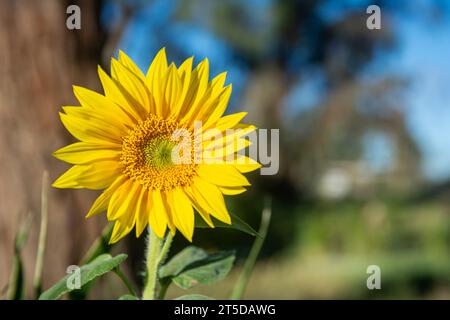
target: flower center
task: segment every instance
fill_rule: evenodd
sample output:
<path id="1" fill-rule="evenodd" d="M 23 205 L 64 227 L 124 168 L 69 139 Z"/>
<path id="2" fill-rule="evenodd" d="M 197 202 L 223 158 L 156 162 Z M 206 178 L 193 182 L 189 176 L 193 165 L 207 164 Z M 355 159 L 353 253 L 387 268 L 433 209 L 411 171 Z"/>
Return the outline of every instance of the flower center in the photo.
<path id="1" fill-rule="evenodd" d="M 174 164 L 172 161 L 172 151 L 176 144 L 163 138 L 158 137 L 148 142 L 144 147 L 145 160 L 147 164 L 161 170 L 165 168 Z"/>
<path id="2" fill-rule="evenodd" d="M 194 163 L 194 149 L 193 134 L 190 132 L 191 144 L 191 162 L 186 162 L 179 164 L 173 161 L 172 156 L 173 151 L 177 145 L 177 141 L 173 141 L 173 134 L 179 129 L 187 129 L 185 128 L 180 128 L 176 121 L 168 119 L 162 119 L 154 115 L 149 115 L 147 119 L 136 124 L 123 139 L 120 161 L 123 167 L 123 173 L 131 179 L 140 183 L 149 190 L 169 190 L 179 187 L 191 185 L 192 180 L 197 174 L 196 170 L 197 166 Z"/>

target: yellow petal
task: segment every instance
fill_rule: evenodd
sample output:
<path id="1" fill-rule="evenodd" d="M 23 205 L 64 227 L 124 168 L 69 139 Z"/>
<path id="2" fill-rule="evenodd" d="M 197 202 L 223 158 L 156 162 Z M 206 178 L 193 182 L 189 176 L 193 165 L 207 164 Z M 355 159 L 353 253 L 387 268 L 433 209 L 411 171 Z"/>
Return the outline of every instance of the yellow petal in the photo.
<path id="1" fill-rule="evenodd" d="M 148 203 L 151 203 L 149 218 L 149 223 L 152 229 L 159 238 L 165 237 L 164 236 L 168 222 L 168 214 L 162 198 L 160 190 L 153 190 L 155 191 L 149 192 L 149 196 Z"/>
<path id="2" fill-rule="evenodd" d="M 220 114 L 221 115 L 227 106 L 228 100 L 231 94 L 231 85 L 230 85 L 223 89 L 223 85 L 226 77 L 226 72 L 220 74 L 216 77 L 210 82 L 206 91 L 201 98 L 196 104 L 192 106 L 192 111 L 190 115 L 190 124 L 193 120 L 197 120 L 201 119 L 206 121 L 212 113 L 218 112 L 218 109 L 222 110 Z M 212 120 L 209 122 L 215 122 L 220 116 L 216 120 Z"/>
<path id="3" fill-rule="evenodd" d="M 215 88 L 215 90 L 221 90 L 224 86 L 226 80 L 227 72 L 222 72 L 214 78 L 211 82 L 211 87 Z"/>
<path id="4" fill-rule="evenodd" d="M 211 137 L 203 136 L 203 150 L 209 150 L 221 148 L 225 148 L 229 145 L 236 144 L 238 140 L 243 138 L 247 136 L 251 133 L 256 130 L 256 126 L 251 125 L 244 128 L 230 129 L 232 130 L 226 130 L 222 136 L 217 139 L 212 140 Z M 216 132 L 217 134 L 217 130 L 213 130 Z"/>
<path id="5" fill-rule="evenodd" d="M 143 81 L 145 80 L 145 77 L 143 73 L 140 69 L 132 60 L 132 59 L 121 50 L 119 50 L 119 62 L 129 69 L 131 71 L 138 77 Z"/>
<path id="6" fill-rule="evenodd" d="M 251 158 L 248 157 L 240 154 L 236 154 L 235 157 L 236 157 L 234 161 L 228 162 L 226 163 L 233 165 L 239 172 L 244 173 L 250 172 L 258 169 L 261 168 L 261 164 Z"/>
<path id="7" fill-rule="evenodd" d="M 217 143 L 214 148 L 209 146 L 201 150 L 201 158 L 203 162 L 207 164 L 212 163 L 221 163 L 225 162 L 221 159 L 227 159 L 231 156 L 233 160 L 235 156 L 234 154 L 246 148 L 251 145 L 251 141 L 243 138 L 237 138 L 233 141 L 228 141 L 227 144 L 222 147 L 222 143 L 226 143 L 225 140 L 221 143 Z"/>
<path id="8" fill-rule="evenodd" d="M 209 63 L 207 59 L 205 59 L 196 67 L 192 73 L 190 81 L 189 90 L 187 93 L 182 109 L 187 111 L 185 115 L 181 119 L 181 123 L 188 123 L 192 124 L 194 120 L 197 120 L 194 116 L 198 110 L 198 106 L 204 97 L 207 89 L 208 89 L 209 69 Z"/>
<path id="9" fill-rule="evenodd" d="M 109 244 L 113 244 L 117 242 L 127 234 L 126 226 L 124 223 L 120 223 L 122 222 L 118 220 L 116 221 L 115 221 L 113 229 L 110 240 L 109 239 Z"/>
<path id="10" fill-rule="evenodd" d="M 223 117 L 218 120 L 214 125 L 214 129 L 212 130 L 205 127 L 204 129 L 203 136 L 204 139 L 209 139 L 210 137 L 215 135 L 217 131 L 222 132 L 223 132 L 227 129 L 232 128 L 240 122 L 247 114 L 247 112 L 241 112 L 239 113 L 231 114 Z"/>
<path id="11" fill-rule="evenodd" d="M 129 178 L 122 183 L 122 185 L 117 188 L 113 193 L 110 199 L 107 210 L 107 218 L 110 222 L 111 221 L 118 217 L 116 217 L 116 213 L 120 208 L 121 205 L 128 195 L 130 189 L 133 183 Z"/>
<path id="12" fill-rule="evenodd" d="M 125 176 L 119 176 L 111 185 L 111 186 L 106 189 L 94 202 L 85 218 L 89 218 L 90 217 L 98 214 L 107 210 L 108 205 L 111 197 L 117 188 L 121 186 L 123 182 L 127 179 Z"/>
<path id="13" fill-rule="evenodd" d="M 163 95 L 162 78 L 166 75 L 168 67 L 166 55 L 165 48 L 162 48 L 157 54 L 153 60 L 147 72 L 146 77 L 146 84 L 150 91 L 155 101 L 156 107 L 160 106 L 163 102 Z"/>
<path id="14" fill-rule="evenodd" d="M 192 72 L 193 56 L 184 61 L 178 69 L 178 73 L 182 84 L 182 90 L 179 97 L 173 113 L 177 120 L 181 120 L 186 113 L 188 108 L 186 104 L 184 104 L 186 97 L 190 89 L 190 83 Z"/>
<path id="15" fill-rule="evenodd" d="M 230 225 L 231 219 L 227 210 L 223 196 L 218 187 L 200 178 L 195 178 L 192 186 L 193 194 L 199 205 L 206 211 L 221 221 Z"/>
<path id="16" fill-rule="evenodd" d="M 56 180 L 52 185 L 53 187 L 58 188 L 82 188 L 75 179 L 77 177 L 85 170 L 86 170 L 86 166 L 74 165 L 76 166 L 73 166 L 69 169 Z"/>
<path id="17" fill-rule="evenodd" d="M 120 156 L 120 146 L 116 144 L 99 144 L 83 142 L 76 142 L 60 149 L 54 152 L 53 154 L 56 158 L 69 163 L 74 164 L 84 164 L 100 160 L 118 160 Z"/>
<path id="18" fill-rule="evenodd" d="M 133 228 L 135 223 L 136 215 L 134 214 L 128 214 L 117 220 L 116 220 L 109 243 L 110 244 L 116 243 L 117 242 L 125 236 L 130 233 L 130 232 Z"/>
<path id="19" fill-rule="evenodd" d="M 208 128 L 219 120 L 222 116 L 227 108 L 232 91 L 232 85 L 228 85 L 220 94 L 217 98 L 212 98 L 209 104 L 205 104 L 205 113 L 200 115 L 201 118 L 205 118 L 207 119 L 204 125 L 206 129 Z"/>
<path id="20" fill-rule="evenodd" d="M 246 191 L 247 189 L 243 187 L 235 187 L 231 188 L 229 187 L 219 187 L 219 189 L 223 194 L 228 195 L 237 195 L 242 193 Z"/>
<path id="21" fill-rule="evenodd" d="M 107 216 L 108 220 L 116 220 L 120 218 L 124 215 L 130 214 L 135 215 L 134 206 L 141 189 L 140 184 L 131 180 L 127 180 L 120 188 L 116 190 L 111 198 L 108 208 Z"/>
<path id="22" fill-rule="evenodd" d="M 130 194 L 128 195 L 126 200 L 121 206 L 118 210 L 125 210 L 125 212 L 119 215 L 114 226 L 110 241 L 110 243 L 114 243 L 118 241 L 130 232 L 133 228 L 135 226 L 138 215 L 138 201 L 141 194 L 142 189 L 140 183 L 135 183 L 131 188 Z"/>
<path id="23" fill-rule="evenodd" d="M 128 97 L 115 80 L 110 78 L 103 70 L 99 65 L 98 72 L 106 97 L 120 106 L 123 111 L 127 114 L 127 116 L 135 122 L 142 120 L 141 116 L 133 105 L 133 101 L 129 101 L 129 93 Z"/>
<path id="24" fill-rule="evenodd" d="M 194 229 L 194 212 L 191 203 L 189 199 L 186 195 L 180 188 L 177 188 L 172 191 L 166 193 L 167 199 L 171 209 L 173 221 L 178 230 L 183 234 L 186 239 L 192 242 L 192 238 Z"/>
<path id="25" fill-rule="evenodd" d="M 59 113 L 61 121 L 65 127 L 76 139 L 87 142 L 100 143 L 106 142 L 120 144 L 122 140 L 118 131 L 108 130 L 100 124 L 93 121 L 88 121 L 61 113 Z"/>
<path id="26" fill-rule="evenodd" d="M 101 161 L 85 165 L 75 165 L 58 178 L 52 185 L 53 187 L 60 188 L 84 188 L 96 190 L 103 189 L 111 185 L 120 174 L 119 165 L 116 161 Z"/>
<path id="27" fill-rule="evenodd" d="M 206 202 L 202 202 L 203 206 L 202 204 L 201 206 L 197 199 L 194 195 L 194 192 L 191 187 L 185 187 L 184 190 L 186 194 L 189 198 L 192 204 L 192 205 L 206 223 L 212 228 L 214 228 L 214 225 L 211 219 L 209 212 L 213 211 Z"/>
<path id="28" fill-rule="evenodd" d="M 214 109 L 215 105 L 220 101 L 220 96 L 226 91 L 231 89 L 231 87 L 226 88 L 222 87 L 225 82 L 227 72 L 223 72 L 209 82 L 207 89 L 195 107 L 196 107 L 194 114 L 197 118 L 202 118 L 205 116 L 209 116 Z"/>
<path id="29" fill-rule="evenodd" d="M 182 79 L 185 80 L 184 76 L 192 73 L 193 60 L 194 58 L 192 57 L 190 57 L 184 61 L 180 66 L 178 69 L 179 74 Z M 189 84 L 189 81 L 186 83 Z M 189 76 L 188 78 L 190 78 Z"/>
<path id="30" fill-rule="evenodd" d="M 165 99 L 168 110 L 165 110 L 164 115 L 170 115 L 174 116 L 179 113 L 179 109 L 177 109 L 179 100 L 182 93 L 182 83 L 177 70 L 174 64 L 171 64 L 168 71 L 167 76 L 168 77 L 167 82 L 165 93 Z"/>
<path id="31" fill-rule="evenodd" d="M 127 115 L 127 114 L 115 101 L 108 98 L 94 91 L 84 88 L 76 86 L 73 86 L 74 93 L 81 105 L 89 110 L 93 110 L 100 113 L 109 115 L 107 117 L 114 117 L 117 121 L 125 123 L 127 125 L 132 125 L 134 122 L 134 118 Z M 101 69 L 101 73 L 103 77 L 109 77 L 104 73 Z"/>
<path id="32" fill-rule="evenodd" d="M 225 164 L 203 164 L 198 167 L 198 174 L 202 179 L 211 183 L 219 186 L 230 187 L 234 187 L 249 186 L 250 184 L 246 178 L 235 168 L 231 165 Z"/>
<path id="33" fill-rule="evenodd" d="M 86 88 L 74 85 L 73 90 L 75 96 L 82 106 L 88 109 L 93 110 L 106 110 L 110 109 L 110 104 L 109 106 L 110 101 L 104 96 L 96 92 Z"/>
<path id="34" fill-rule="evenodd" d="M 251 158 L 241 154 L 235 152 L 236 149 L 242 149 L 238 148 L 229 150 L 228 146 L 226 149 L 221 149 L 209 151 L 203 150 L 202 156 L 203 164 L 208 165 L 213 164 L 220 165 L 224 164 L 226 165 L 230 165 L 236 168 L 239 172 L 244 173 L 250 172 L 261 168 L 261 164 Z M 243 140 L 240 142 L 244 142 L 248 140 Z"/>
<path id="35" fill-rule="evenodd" d="M 141 191 L 136 204 L 136 236 L 137 238 L 141 235 L 145 228 L 148 224 L 149 217 L 151 205 L 150 201 L 148 201 L 148 192 L 145 188 L 141 188 Z"/>
<path id="36" fill-rule="evenodd" d="M 122 111 L 118 112 L 115 112 L 121 109 L 117 108 L 114 110 L 107 110 L 93 109 L 84 107 L 74 106 L 63 106 L 62 109 L 68 116 L 88 121 L 92 121 L 98 126 L 105 128 L 111 128 L 107 131 L 112 135 L 111 130 L 114 130 L 119 133 L 114 133 L 114 135 L 125 135 L 128 131 L 133 125 L 130 121 L 128 117 Z"/>
<path id="37" fill-rule="evenodd" d="M 111 59 L 111 72 L 112 76 L 118 83 L 117 85 L 121 88 L 122 93 L 125 94 L 124 90 L 131 96 L 127 97 L 127 101 L 133 101 L 132 106 L 140 116 L 144 119 L 146 115 L 150 110 L 150 99 L 149 94 L 146 87 L 144 83 L 141 79 L 115 59 Z"/>
<path id="38" fill-rule="evenodd" d="M 99 161 L 91 163 L 87 165 L 83 165 L 86 169 L 79 175 L 75 178 L 78 184 L 83 187 L 88 189 L 97 190 L 103 189 L 111 185 L 121 172 L 120 168 L 120 164 L 116 161 L 109 161 Z"/>
<path id="39" fill-rule="evenodd" d="M 196 91 L 195 99 L 194 99 L 192 107 L 195 108 L 198 103 L 200 102 L 204 95 L 208 87 L 209 73 L 209 62 L 207 58 L 206 58 L 194 69 L 193 76 L 193 80 L 197 82 L 198 82 L 197 93 Z"/>

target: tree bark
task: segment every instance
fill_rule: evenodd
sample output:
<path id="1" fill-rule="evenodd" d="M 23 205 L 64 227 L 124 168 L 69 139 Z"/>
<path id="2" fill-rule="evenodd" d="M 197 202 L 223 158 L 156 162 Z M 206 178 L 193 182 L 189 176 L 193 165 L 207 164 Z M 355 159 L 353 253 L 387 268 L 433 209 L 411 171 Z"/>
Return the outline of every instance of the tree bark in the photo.
<path id="1" fill-rule="evenodd" d="M 41 177 L 44 169 L 49 170 L 51 183 L 70 166 L 50 156 L 52 152 L 75 140 L 67 134 L 60 122 L 58 114 L 62 105 L 78 105 L 72 93 L 72 83 L 96 89 L 100 86 L 96 73 L 104 40 L 104 35 L 99 25 L 100 1 L 83 0 L 79 1 L 41 0 L 37 1 L 21 0 L 6 0 L 0 2 L 0 179 L 0 290 L 7 283 L 12 263 L 14 238 L 20 223 L 19 219 L 31 211 L 35 216 L 31 233 L 23 253 L 29 298 L 37 247 L 40 205 Z M 85 221 L 84 216 L 97 193 L 86 191 L 61 190 L 50 188 L 49 197 L 49 219 L 46 256 L 45 254 L 43 284 L 46 288 L 65 274 L 68 265 L 77 263 L 105 223 L 104 219 L 98 218 Z M 68 30 L 66 26 L 66 7 L 72 3 L 81 7 L 81 30 Z"/>

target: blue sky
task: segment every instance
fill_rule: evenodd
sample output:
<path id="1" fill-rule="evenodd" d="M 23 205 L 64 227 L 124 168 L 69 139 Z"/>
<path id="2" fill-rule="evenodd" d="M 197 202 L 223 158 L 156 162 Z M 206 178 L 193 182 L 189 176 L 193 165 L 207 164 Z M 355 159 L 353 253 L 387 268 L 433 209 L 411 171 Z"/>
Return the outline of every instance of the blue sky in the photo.
<path id="1" fill-rule="evenodd" d="M 425 175 L 432 180 L 437 181 L 450 178 L 450 109 L 448 105 L 450 100 L 450 2 L 442 1 L 438 2 L 420 0 L 401 3 L 409 8 L 398 15 L 395 10 L 388 13 L 398 42 L 397 48 L 388 54 L 383 54 L 371 65 L 381 73 L 385 72 L 406 76 L 412 83 L 404 93 L 405 111 L 408 127 L 423 153 L 423 167 Z M 203 24 L 197 24 L 187 21 L 167 24 L 177 0 L 155 0 L 153 5 L 138 13 L 129 25 L 119 46 L 136 60 L 142 69 L 146 69 L 151 58 L 164 43 L 168 43 L 182 55 L 187 56 L 194 55 L 198 61 L 207 56 L 212 66 L 212 73 L 216 74 L 224 70 L 228 70 L 228 81 L 234 84 L 234 97 L 239 96 L 239 89 L 243 88 L 248 74 L 246 67 L 236 60 L 230 47 Z M 295 94 L 290 95 L 288 99 L 299 99 L 297 106 L 306 106 L 317 103 L 317 88 L 323 85 L 320 74 L 312 68 L 311 73 L 311 83 L 305 87 L 297 88 Z M 365 8 L 371 1 L 360 0 L 330 1 L 321 13 L 330 20 L 337 19 L 351 8 Z M 372 158 L 386 161 L 385 156 L 392 156 L 382 148 L 385 144 L 377 142 L 370 152 Z M 249 5 L 267 9 L 271 0 L 252 0 Z M 103 16 L 105 21 L 114 20 L 114 6 L 107 6 Z M 431 4 L 441 4 L 442 10 L 436 12 Z M 172 55 L 169 51 L 169 58 L 177 59 L 177 55 Z M 199 21 L 205 17 L 198 16 Z"/>
<path id="2" fill-rule="evenodd" d="M 401 44 L 397 57 L 394 56 L 391 62 L 397 64 L 398 71 L 412 78 L 411 87 L 405 96 L 406 102 L 409 107 L 406 112 L 410 130 L 424 152 L 424 170 L 427 176 L 433 179 L 446 178 L 450 176 L 450 51 L 450 23 L 449 19 L 443 19 L 439 24 L 431 22 L 426 18 L 418 16 L 415 20 L 403 19 L 398 25 Z"/>

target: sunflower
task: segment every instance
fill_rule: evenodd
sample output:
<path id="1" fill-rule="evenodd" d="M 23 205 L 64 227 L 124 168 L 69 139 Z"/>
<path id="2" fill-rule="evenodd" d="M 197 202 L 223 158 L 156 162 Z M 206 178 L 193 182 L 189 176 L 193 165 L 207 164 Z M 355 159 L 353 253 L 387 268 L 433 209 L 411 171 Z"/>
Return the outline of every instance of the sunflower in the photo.
<path id="1" fill-rule="evenodd" d="M 60 116 L 63 125 L 79 141 L 57 150 L 53 155 L 57 158 L 74 165 L 52 184 L 58 188 L 83 188 L 103 191 L 94 202 L 86 218 L 106 211 L 108 220 L 115 222 L 110 243 L 117 242 L 135 228 L 136 237 L 140 236 L 147 225 L 161 239 L 168 229 L 173 234 L 178 230 L 191 242 L 194 228 L 194 209 L 210 227 L 214 227 L 211 216 L 229 225 L 231 221 L 223 196 L 243 193 L 250 184 L 243 174 L 258 169 L 261 165 L 241 153 L 250 143 L 245 137 L 254 130 L 255 126 L 239 123 L 245 116 L 246 112 L 224 115 L 231 93 L 231 85 L 225 86 L 226 73 L 221 73 L 209 82 L 209 63 L 206 58 L 193 69 L 193 58 L 186 59 L 178 68 L 174 63 L 168 65 L 164 47 L 157 54 L 145 75 L 127 55 L 120 50 L 118 60 L 113 58 L 111 62 L 111 78 L 99 66 L 98 71 L 104 95 L 75 85 L 74 93 L 81 106 L 64 106 Z"/>

